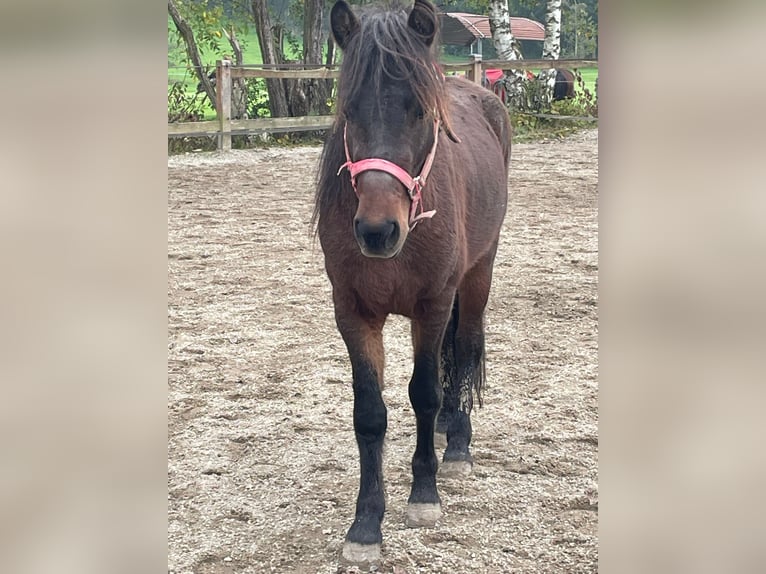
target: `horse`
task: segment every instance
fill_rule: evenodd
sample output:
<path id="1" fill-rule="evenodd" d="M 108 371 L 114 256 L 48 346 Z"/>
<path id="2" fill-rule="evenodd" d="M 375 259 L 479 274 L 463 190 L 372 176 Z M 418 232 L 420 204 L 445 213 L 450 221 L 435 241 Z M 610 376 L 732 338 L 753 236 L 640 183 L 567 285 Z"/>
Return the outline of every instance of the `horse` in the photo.
<path id="1" fill-rule="evenodd" d="M 566 69 L 556 69 L 556 75 L 553 93 L 553 101 L 558 101 L 566 99 L 572 99 L 575 95 L 575 78 L 574 73 Z"/>
<path id="2" fill-rule="evenodd" d="M 353 390 L 353 426 L 359 453 L 360 478 L 354 519 L 345 537 L 340 559 L 353 563 L 373 563 L 379 560 L 385 507 L 382 468 L 382 451 L 388 413 L 382 397 L 384 368 L 383 327 L 390 313 L 410 318 L 414 360 L 408 391 L 416 422 L 416 446 L 412 460 L 412 480 L 405 521 L 409 527 L 434 527 L 441 514 L 441 500 L 437 489 L 436 474 L 461 475 L 471 473 L 472 410 L 475 396 L 481 406 L 485 372 L 484 318 L 502 222 L 506 211 L 511 128 L 506 107 L 493 93 L 463 78 L 443 76 L 436 59 L 438 20 L 434 6 L 427 0 L 414 0 L 414 5 L 366 6 L 356 14 L 344 0 L 338 0 L 331 9 L 330 20 L 333 37 L 343 54 L 338 83 L 335 124 L 326 137 L 319 164 L 312 225 L 320 241 L 326 273 L 331 284 L 336 326 L 348 350 Z M 440 470 L 435 449 L 435 433 L 447 439 Z"/>

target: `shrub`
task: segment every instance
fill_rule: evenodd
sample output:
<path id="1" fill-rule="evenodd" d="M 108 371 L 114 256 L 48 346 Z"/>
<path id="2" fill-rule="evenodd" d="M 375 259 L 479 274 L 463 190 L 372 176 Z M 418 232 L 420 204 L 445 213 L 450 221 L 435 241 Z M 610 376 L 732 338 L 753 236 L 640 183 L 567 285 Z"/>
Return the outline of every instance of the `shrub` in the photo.
<path id="1" fill-rule="evenodd" d="M 187 92 L 184 82 L 176 81 L 169 86 L 168 93 L 168 122 L 200 121 L 204 118 L 206 105 L 205 98 L 205 94 L 195 93 L 193 95 Z"/>
<path id="2" fill-rule="evenodd" d="M 253 78 L 246 80 L 247 92 L 247 114 L 249 118 L 270 117 L 270 113 L 268 92 L 266 87 L 265 80 L 261 78 Z"/>

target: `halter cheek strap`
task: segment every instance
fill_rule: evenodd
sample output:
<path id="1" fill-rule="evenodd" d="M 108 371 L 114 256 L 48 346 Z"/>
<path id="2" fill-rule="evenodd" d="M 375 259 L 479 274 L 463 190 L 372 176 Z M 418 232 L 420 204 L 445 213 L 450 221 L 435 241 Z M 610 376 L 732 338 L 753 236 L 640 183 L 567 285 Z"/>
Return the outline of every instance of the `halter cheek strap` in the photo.
<path id="1" fill-rule="evenodd" d="M 347 139 L 347 125 L 344 125 L 344 144 L 347 161 L 339 167 L 338 176 L 344 168 L 348 168 L 355 193 L 359 195 L 356 182 L 357 176 L 365 171 L 374 170 L 386 172 L 394 177 L 404 185 L 412 202 L 409 219 L 410 231 L 420 220 L 433 217 L 436 212 L 435 210 L 424 212 L 422 202 L 422 189 L 425 185 L 433 163 L 437 146 L 440 120 L 434 119 L 434 137 L 432 147 L 426 159 L 420 174 L 412 178 L 407 171 L 390 161 L 380 158 L 369 158 L 360 160 L 356 162 L 351 161 Z M 416 214 L 419 206 L 420 213 Z"/>

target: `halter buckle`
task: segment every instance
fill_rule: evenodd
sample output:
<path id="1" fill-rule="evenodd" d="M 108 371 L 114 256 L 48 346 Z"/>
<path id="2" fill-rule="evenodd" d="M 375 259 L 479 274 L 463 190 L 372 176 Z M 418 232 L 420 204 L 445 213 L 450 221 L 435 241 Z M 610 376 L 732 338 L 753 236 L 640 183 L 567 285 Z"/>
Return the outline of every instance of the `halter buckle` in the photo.
<path id="1" fill-rule="evenodd" d="M 408 189 L 408 194 L 411 200 L 415 198 L 418 194 L 419 190 L 421 186 L 421 176 L 419 175 L 411 179 L 413 184 L 412 187 Z"/>

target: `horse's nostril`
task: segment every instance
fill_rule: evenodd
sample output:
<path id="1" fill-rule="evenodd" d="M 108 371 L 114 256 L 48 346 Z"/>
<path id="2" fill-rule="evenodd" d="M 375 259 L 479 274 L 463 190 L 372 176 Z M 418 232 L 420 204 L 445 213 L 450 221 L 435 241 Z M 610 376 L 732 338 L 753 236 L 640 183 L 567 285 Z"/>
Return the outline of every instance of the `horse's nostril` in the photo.
<path id="1" fill-rule="evenodd" d="M 395 246 L 399 240 L 400 232 L 399 224 L 393 220 L 388 220 L 381 223 L 372 224 L 362 220 L 356 219 L 354 222 L 355 235 L 360 243 L 369 250 L 374 251 L 381 251 L 388 250 Z"/>
<path id="2" fill-rule="evenodd" d="M 388 236 L 386 244 L 389 248 L 395 246 L 399 239 L 400 230 L 398 222 L 394 221 L 390 221 L 391 230 Z"/>

